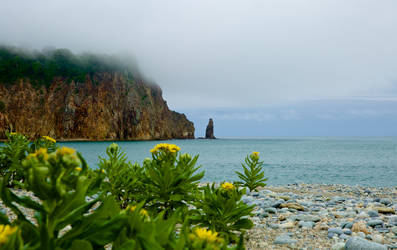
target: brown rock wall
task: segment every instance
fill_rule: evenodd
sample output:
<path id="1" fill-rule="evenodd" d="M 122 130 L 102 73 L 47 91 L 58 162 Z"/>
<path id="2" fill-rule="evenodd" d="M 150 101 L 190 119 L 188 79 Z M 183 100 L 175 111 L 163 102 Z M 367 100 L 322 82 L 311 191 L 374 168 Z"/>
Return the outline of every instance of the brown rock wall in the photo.
<path id="1" fill-rule="evenodd" d="M 92 140 L 137 140 L 170 139 L 174 138 L 183 139 L 194 138 L 194 125 L 184 115 L 170 110 L 162 97 L 162 90 L 157 86 L 147 84 L 140 80 L 128 80 L 120 73 L 101 73 L 91 77 L 87 77 L 84 83 L 69 82 L 65 79 L 54 79 L 53 83 L 47 88 L 43 86 L 38 88 L 31 85 L 28 79 L 22 80 L 12 85 L 0 84 L 0 99 L 5 105 L 4 110 L 0 111 L 0 138 L 5 138 L 5 131 L 12 129 L 33 138 L 44 135 L 48 135 L 61 140 L 85 139 Z"/>

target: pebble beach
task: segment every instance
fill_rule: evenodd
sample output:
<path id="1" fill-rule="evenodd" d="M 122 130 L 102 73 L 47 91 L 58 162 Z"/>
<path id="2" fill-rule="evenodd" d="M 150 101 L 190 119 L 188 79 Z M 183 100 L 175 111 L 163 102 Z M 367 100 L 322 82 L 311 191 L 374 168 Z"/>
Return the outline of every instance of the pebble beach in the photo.
<path id="1" fill-rule="evenodd" d="M 345 249 L 349 250 L 372 249 L 397 249 L 397 187 L 390 187 L 378 188 L 342 185 L 300 184 L 279 186 L 267 186 L 257 192 L 252 192 L 242 197 L 244 202 L 251 205 L 255 205 L 255 216 L 251 218 L 255 225 L 247 234 L 246 249 L 300 249 L 304 250 L 321 249 Z"/>
<path id="2" fill-rule="evenodd" d="M 254 215 L 251 219 L 255 226 L 246 233 L 246 249 L 294 249 L 309 250 L 320 249 L 345 250 L 397 249 L 397 186 L 380 188 L 342 185 L 298 184 L 279 186 L 267 186 L 256 192 L 250 192 L 243 196 L 242 201 L 250 205 L 255 205 Z M 12 220 L 16 216 L 0 202 L 0 207 Z M 23 210 L 29 219 L 33 220 L 33 211 Z M 30 195 L 20 190 L 13 190 L 18 195 Z"/>

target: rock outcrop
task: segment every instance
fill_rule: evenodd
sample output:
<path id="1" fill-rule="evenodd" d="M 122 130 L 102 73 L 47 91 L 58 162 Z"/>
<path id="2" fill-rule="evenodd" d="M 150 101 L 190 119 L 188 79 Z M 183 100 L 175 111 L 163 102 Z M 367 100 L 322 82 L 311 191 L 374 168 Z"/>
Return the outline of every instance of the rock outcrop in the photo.
<path id="1" fill-rule="evenodd" d="M 184 115 L 170 110 L 162 97 L 162 91 L 157 85 L 147 84 L 142 80 L 133 80 L 129 79 L 119 72 L 104 72 L 91 76 L 87 75 L 84 83 L 72 81 L 62 78 L 55 78 L 49 87 L 41 86 L 33 86 L 28 79 L 20 79 L 17 84 L 8 85 L 0 84 L 0 138 L 4 139 L 6 131 L 12 130 L 26 135 L 32 139 L 46 134 L 59 140 L 74 140 L 78 139 L 97 140 L 131 140 L 176 139 L 194 139 L 194 125 Z"/>
<path id="2" fill-rule="evenodd" d="M 211 118 L 210 117 L 209 122 L 206 129 L 206 134 L 205 138 L 208 139 L 216 139 L 214 135 L 214 130 L 213 119 Z"/>

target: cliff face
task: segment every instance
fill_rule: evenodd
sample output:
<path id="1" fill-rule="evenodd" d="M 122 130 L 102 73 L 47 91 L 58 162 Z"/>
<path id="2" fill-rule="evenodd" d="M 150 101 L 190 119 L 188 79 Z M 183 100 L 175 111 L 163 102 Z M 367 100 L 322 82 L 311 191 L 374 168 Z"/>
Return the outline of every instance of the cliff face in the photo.
<path id="1" fill-rule="evenodd" d="M 33 87 L 28 80 L 21 80 L 17 83 L 12 85 L 0 85 L 0 138 L 5 138 L 5 131 L 12 129 L 33 138 L 46 135 L 59 139 L 119 140 L 138 140 L 169 139 L 173 138 L 184 139 L 194 138 L 194 125 L 184 115 L 170 110 L 162 97 L 162 90 L 157 86 L 146 85 L 142 80 L 128 80 L 120 73 L 100 73 L 91 77 L 87 76 L 84 83 L 78 83 L 61 78 L 55 79 L 49 87 Z"/>

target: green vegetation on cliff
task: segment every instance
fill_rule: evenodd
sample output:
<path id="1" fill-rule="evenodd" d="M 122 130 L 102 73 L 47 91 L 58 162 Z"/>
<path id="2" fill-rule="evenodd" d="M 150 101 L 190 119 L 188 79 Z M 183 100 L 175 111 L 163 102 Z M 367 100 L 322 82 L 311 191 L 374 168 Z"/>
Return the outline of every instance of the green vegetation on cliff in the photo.
<path id="1" fill-rule="evenodd" d="M 123 72 L 129 79 L 133 79 L 133 67 L 119 58 L 107 55 L 99 55 L 87 53 L 77 55 L 66 49 L 57 49 L 44 51 L 40 52 L 36 51 L 28 51 L 6 46 L 0 46 L 0 84 L 14 84 L 18 79 L 25 78 L 29 79 L 33 85 L 42 85 L 49 86 L 55 77 L 60 77 L 79 82 L 84 82 L 87 75 L 92 77 L 95 73 L 116 71 Z"/>

